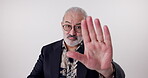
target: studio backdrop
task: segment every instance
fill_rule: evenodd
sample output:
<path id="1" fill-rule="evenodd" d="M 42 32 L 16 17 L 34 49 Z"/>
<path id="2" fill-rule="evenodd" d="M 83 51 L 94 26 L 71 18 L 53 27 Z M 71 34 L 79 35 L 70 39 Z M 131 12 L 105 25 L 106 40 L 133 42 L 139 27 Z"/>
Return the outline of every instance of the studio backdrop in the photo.
<path id="1" fill-rule="evenodd" d="M 35 64 L 37 60 L 41 50 L 42 46 L 43 46 L 63 38 L 62 28 L 60 24 L 65 11 L 71 7 L 80 7 L 84 9 L 88 14 L 94 18 L 99 18 L 102 26 L 104 25 L 108 25 L 110 30 L 112 39 L 113 47 L 113 58 L 124 70 L 127 78 L 147 78 L 148 70 L 148 13 L 148 0 L 0 0 L 0 78 L 25 78 L 29 75 Z"/>

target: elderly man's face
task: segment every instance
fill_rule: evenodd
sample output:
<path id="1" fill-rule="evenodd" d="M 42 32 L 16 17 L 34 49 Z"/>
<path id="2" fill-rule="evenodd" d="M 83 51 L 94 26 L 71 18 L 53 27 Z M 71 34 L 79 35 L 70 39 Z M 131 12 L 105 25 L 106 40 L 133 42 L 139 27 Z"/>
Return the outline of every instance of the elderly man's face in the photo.
<path id="1" fill-rule="evenodd" d="M 61 23 L 63 27 L 63 29 L 64 39 L 67 45 L 70 46 L 75 46 L 79 44 L 82 40 L 81 26 L 81 22 L 84 18 L 82 14 L 78 13 L 74 13 L 70 12 L 72 13 L 67 13 L 64 17 L 63 22 Z"/>

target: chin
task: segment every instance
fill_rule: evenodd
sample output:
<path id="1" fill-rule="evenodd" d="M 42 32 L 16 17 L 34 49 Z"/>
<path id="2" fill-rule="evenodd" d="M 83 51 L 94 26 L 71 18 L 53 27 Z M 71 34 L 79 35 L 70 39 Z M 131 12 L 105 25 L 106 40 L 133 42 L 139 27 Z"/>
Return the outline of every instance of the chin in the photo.
<path id="1" fill-rule="evenodd" d="M 83 39 L 71 40 L 70 40 L 66 38 L 64 38 L 64 40 L 67 45 L 72 47 L 78 45 L 82 40 Z"/>

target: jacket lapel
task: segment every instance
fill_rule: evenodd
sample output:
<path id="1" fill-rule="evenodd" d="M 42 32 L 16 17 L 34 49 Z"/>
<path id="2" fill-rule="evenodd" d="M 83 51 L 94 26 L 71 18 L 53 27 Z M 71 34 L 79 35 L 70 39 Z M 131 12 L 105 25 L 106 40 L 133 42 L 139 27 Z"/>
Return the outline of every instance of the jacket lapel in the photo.
<path id="1" fill-rule="evenodd" d="M 78 62 L 77 77 L 80 78 L 86 78 L 87 69 L 86 68 L 82 63 Z"/>
<path id="2" fill-rule="evenodd" d="M 54 49 L 54 51 L 52 55 L 50 56 L 54 59 L 51 59 L 52 63 L 53 63 L 51 67 L 54 67 L 50 69 L 52 69 L 52 70 L 51 74 L 52 72 L 51 76 L 52 74 L 52 78 L 59 78 L 59 71 L 61 59 L 62 49 L 62 41 L 64 40 L 62 40 L 60 41 L 56 44 L 57 45 L 53 47 Z"/>
<path id="3" fill-rule="evenodd" d="M 87 69 L 82 63 L 78 62 L 77 73 L 77 77 L 80 78 L 86 78 Z M 82 44 L 82 46 L 78 49 L 78 53 L 79 52 L 83 54 L 84 54 L 84 44 Z"/>

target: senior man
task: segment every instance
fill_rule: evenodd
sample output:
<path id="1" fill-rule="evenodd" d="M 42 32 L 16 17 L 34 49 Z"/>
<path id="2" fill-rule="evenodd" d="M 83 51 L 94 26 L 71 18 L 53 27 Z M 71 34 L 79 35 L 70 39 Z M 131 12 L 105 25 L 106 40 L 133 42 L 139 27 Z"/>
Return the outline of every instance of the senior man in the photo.
<path id="1" fill-rule="evenodd" d="M 47 45 L 42 48 L 41 53 L 37 62 L 34 68 L 28 78 L 125 78 L 125 76 L 124 72 L 120 66 L 112 60 L 113 54 L 111 38 L 109 30 L 107 26 L 103 26 L 104 32 L 105 33 L 103 33 L 99 19 L 95 19 L 93 24 L 92 18 L 91 16 L 87 16 L 86 12 L 81 8 L 77 7 L 73 7 L 68 9 L 65 13 L 65 14 L 61 23 L 61 25 L 63 29 L 63 34 L 64 38 L 63 39 Z"/>

